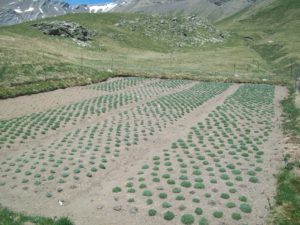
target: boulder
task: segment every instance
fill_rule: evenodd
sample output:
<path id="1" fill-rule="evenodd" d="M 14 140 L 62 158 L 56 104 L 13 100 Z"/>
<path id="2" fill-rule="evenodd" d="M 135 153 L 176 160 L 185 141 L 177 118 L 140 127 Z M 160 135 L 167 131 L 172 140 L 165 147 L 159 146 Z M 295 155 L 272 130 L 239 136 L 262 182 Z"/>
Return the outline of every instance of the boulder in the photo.
<path id="1" fill-rule="evenodd" d="M 53 21 L 49 22 L 43 22 L 32 25 L 37 28 L 45 34 L 48 35 L 65 37 L 74 39 L 85 42 L 88 41 L 92 40 L 92 37 L 96 35 L 96 32 L 88 29 L 75 22 L 57 21 Z"/>

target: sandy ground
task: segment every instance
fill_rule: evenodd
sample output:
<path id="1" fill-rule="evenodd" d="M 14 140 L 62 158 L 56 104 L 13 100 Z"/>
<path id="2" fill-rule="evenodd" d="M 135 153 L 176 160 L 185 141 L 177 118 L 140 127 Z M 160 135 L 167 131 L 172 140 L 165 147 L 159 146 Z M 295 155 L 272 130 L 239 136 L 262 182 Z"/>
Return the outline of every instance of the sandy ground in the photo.
<path id="1" fill-rule="evenodd" d="M 163 213 L 168 210 L 159 207 L 163 201 L 157 196 L 161 192 L 165 192 L 168 196 L 172 196 L 172 190 L 162 182 L 156 184 L 151 181 L 153 175 L 146 173 L 142 175 L 148 188 L 155 192 L 153 197 L 154 205 L 150 206 L 145 205 L 146 198 L 142 194 L 142 190 L 137 190 L 137 193 L 131 194 L 126 192 L 126 184 L 132 181 L 136 186 L 139 172 L 145 164 L 151 165 L 154 156 L 159 156 L 166 159 L 164 150 L 170 149 L 171 144 L 190 135 L 195 141 L 196 135 L 191 133 L 191 128 L 208 121 L 212 112 L 216 112 L 228 97 L 234 94 L 242 85 L 231 85 L 228 89 L 212 98 L 182 117 L 170 122 L 164 122 L 157 118 L 151 117 L 148 111 L 136 117 L 141 107 L 147 102 L 169 94 L 173 94 L 190 88 L 198 82 L 192 82 L 147 98 L 144 102 L 131 103 L 99 116 L 94 115 L 85 120 L 67 126 L 42 138 L 28 141 L 11 149 L 3 149 L 1 153 L 0 170 L 1 179 L 8 183 L 0 187 L 0 203 L 11 208 L 29 213 L 51 216 L 69 215 L 78 225 L 119 224 L 137 225 L 144 224 L 181 224 L 179 215 L 183 213 L 178 209 L 180 202 L 167 198 L 173 205 L 172 210 L 176 215 L 175 219 L 169 222 L 163 219 Z M 233 181 L 233 186 L 237 190 L 237 194 L 232 194 L 230 201 L 238 203 L 238 196 L 245 195 L 252 207 L 252 214 L 242 214 L 242 219 L 236 221 L 231 218 L 232 211 L 224 206 L 226 202 L 218 197 L 221 193 L 228 191 L 227 185 L 221 181 L 214 185 L 207 182 L 212 178 L 207 165 L 200 166 L 206 187 L 205 191 L 188 189 L 182 191 L 187 200 L 184 212 L 192 214 L 195 206 L 191 201 L 197 195 L 200 199 L 200 206 L 205 213 L 201 216 L 196 216 L 195 225 L 205 216 L 213 225 L 230 225 L 246 224 L 251 225 L 262 225 L 267 218 L 269 210 L 269 204 L 273 204 L 277 169 L 282 165 L 282 156 L 285 145 L 284 139 L 280 129 L 280 102 L 287 94 L 287 90 L 282 87 L 276 87 L 274 99 L 275 112 L 272 121 L 273 126 L 268 139 L 261 147 L 264 151 L 262 170 L 257 176 L 260 181 L 258 184 L 251 184 L 245 180 L 240 183 Z M 7 100 L 0 102 L 0 114 L 2 118 L 10 118 L 63 105 L 72 103 L 106 93 L 99 91 L 77 88 Z M 45 167 L 46 172 L 50 171 L 52 163 L 51 158 L 44 158 L 42 153 L 55 155 L 54 161 L 62 160 L 64 165 L 52 164 L 62 168 L 60 172 L 64 171 L 63 166 L 72 168 L 77 162 L 84 165 L 83 171 L 78 176 L 80 180 L 73 180 L 71 176 L 65 178 L 65 183 L 42 180 L 42 186 L 29 183 L 19 184 L 18 180 L 25 179 L 9 168 L 15 166 L 11 158 L 16 159 L 17 164 L 24 159 L 29 161 L 28 166 L 25 161 L 21 166 L 22 173 L 32 167 L 36 173 Z M 121 129 L 127 122 L 137 128 L 138 133 L 148 132 L 147 128 L 156 122 L 161 122 L 162 126 L 155 132 L 138 141 L 136 145 L 122 145 L 116 148 L 109 140 L 117 140 L 120 134 L 123 139 L 126 135 Z M 96 150 L 88 149 L 82 149 L 90 144 L 101 149 L 108 147 L 115 153 L 109 153 L 105 160 L 109 161 L 105 170 L 99 170 L 87 179 L 85 175 L 93 165 L 95 156 L 97 162 L 102 159 Z M 191 177 L 194 170 L 189 163 L 190 157 L 195 156 L 193 152 L 186 153 L 184 149 L 176 152 L 169 151 L 168 156 L 174 165 L 174 171 L 169 173 L 173 176 L 179 176 L 180 164 L 176 162 L 179 157 L 187 162 L 186 172 Z M 207 152 L 214 147 L 208 138 L 215 130 L 207 131 L 206 145 L 199 146 L 205 153 L 208 161 L 217 176 L 219 176 L 218 168 Z M 255 162 L 254 157 L 240 164 L 243 176 Z M 226 153 L 220 159 L 220 164 L 224 166 L 229 164 L 233 158 Z M 215 210 L 221 210 L 225 213 L 222 219 L 216 219 L 212 215 Z M 158 210 L 158 215 L 150 218 L 147 214 L 149 208 L 154 208 Z M 112 188 L 116 186 L 122 187 L 122 193 L 112 193 Z M 120 128 L 120 132 L 114 133 L 108 131 L 105 127 Z M 254 124 L 252 128 L 262 133 L 263 126 Z M 247 121 L 239 120 L 243 130 L 249 125 Z M 44 197 L 47 191 L 54 195 L 49 198 Z M 133 196 L 135 202 L 131 203 L 126 201 Z M 209 199 L 204 195 L 209 192 L 213 197 Z M 59 205 L 58 200 L 63 201 L 63 206 Z M 92 144 L 88 137 L 92 137 Z M 135 90 L 138 86 L 130 88 Z M 40 180 L 38 175 L 35 180 Z M 70 162 L 66 161 L 69 156 Z M 48 104 L 44 107 L 46 100 Z M 142 122 L 147 120 L 148 124 Z"/>
<path id="2" fill-rule="evenodd" d="M 14 98 L 4 99 L 6 100 L 0 100 L 0 120 L 9 119 L 33 113 L 40 112 L 61 106 L 67 105 L 73 103 L 79 102 L 85 100 L 107 94 L 111 94 L 110 92 L 91 89 L 87 89 L 87 87 L 83 86 L 79 87 L 74 87 L 63 89 L 59 89 L 54 91 L 43 93 L 35 94 L 27 96 L 22 96 Z M 147 84 L 152 83 L 158 81 L 154 79 L 149 79 L 142 83 Z M 121 78 L 112 78 L 105 82 L 107 83 L 113 82 Z M 126 89 L 127 91 L 136 88 L 140 85 L 135 85 Z M 124 91 L 122 90 L 113 92 L 115 93 Z"/>

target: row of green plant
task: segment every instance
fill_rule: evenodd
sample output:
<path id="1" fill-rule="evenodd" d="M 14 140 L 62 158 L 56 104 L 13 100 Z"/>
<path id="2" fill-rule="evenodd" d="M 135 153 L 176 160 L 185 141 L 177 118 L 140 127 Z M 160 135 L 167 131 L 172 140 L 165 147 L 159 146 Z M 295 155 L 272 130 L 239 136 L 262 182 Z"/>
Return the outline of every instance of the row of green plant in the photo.
<path id="1" fill-rule="evenodd" d="M 200 122 L 192 128 L 185 139 L 180 139 L 173 143 L 170 149 L 164 149 L 154 155 L 151 161 L 147 160 L 134 177 L 129 178 L 127 183 L 123 186 L 116 186 L 112 192 L 127 199 L 130 204 L 144 204 L 150 216 L 161 216 L 168 221 L 178 219 L 183 224 L 193 224 L 197 222 L 201 224 L 216 223 L 212 221 L 221 219 L 229 224 L 239 221 L 246 223 L 248 216 L 257 207 L 248 200 L 254 198 L 241 188 L 241 184 L 247 185 L 250 189 L 261 185 L 260 175 L 264 161 L 264 150 L 262 145 L 267 141 L 273 127 L 271 121 L 274 115 L 274 86 L 264 85 L 243 85 L 219 107 L 208 115 L 204 122 Z M 193 96 L 188 94 L 187 106 L 194 101 Z M 212 207 L 211 215 L 208 214 L 207 207 Z M 171 103 L 177 102 L 186 106 L 177 99 Z M 163 100 L 160 107 L 164 107 Z M 210 217 L 215 218 L 209 222 Z M 231 212 L 225 214 L 225 210 Z"/>
<path id="2" fill-rule="evenodd" d="M 124 146 L 128 148 L 133 145 L 137 145 L 141 140 L 146 141 L 156 133 L 161 131 L 195 109 L 209 99 L 219 94 L 228 88 L 230 84 L 208 83 L 196 83 L 190 88 L 177 92 L 168 94 L 149 101 L 144 104 L 140 104 L 128 110 L 119 110 L 117 114 L 106 118 L 102 118 L 101 122 L 81 128 L 66 134 L 61 140 L 55 140 L 48 145 L 33 148 L 29 151 L 19 153 L 12 157 L 8 157 L 0 162 L 0 167 L 3 177 L 0 186 L 7 187 L 13 183 L 20 188 L 27 190 L 33 188 L 37 188 L 46 183 L 48 188 L 45 197 L 53 197 L 54 191 L 56 185 L 73 184 L 81 183 L 85 179 L 91 179 L 95 173 L 100 172 L 110 166 L 111 158 L 118 159 L 125 155 Z M 175 86 L 168 80 L 159 81 L 159 87 L 155 87 L 155 84 L 143 87 L 144 95 L 152 96 L 156 91 L 159 93 L 169 87 L 178 87 L 179 81 Z M 35 122 L 34 127 L 28 126 L 34 131 L 46 122 L 42 119 L 40 123 Z M 119 102 L 117 97 L 111 99 L 112 106 Z M 14 129 L 7 133 L 9 138 L 14 135 Z M 90 107 L 97 105 L 97 102 L 91 100 Z M 53 117 L 55 115 L 52 111 L 49 115 Z M 15 124 L 23 124 L 16 120 Z M 68 113 L 64 115 L 68 119 Z M 181 85 L 185 85 L 184 81 Z"/>
<path id="3" fill-rule="evenodd" d="M 4 120 L 0 121 L 0 129 L 2 136 L 0 139 L 0 147 L 6 145 L 6 147 L 18 142 L 25 142 L 29 139 L 34 139 L 39 135 L 48 133 L 53 130 L 57 130 L 62 127 L 70 124 L 74 125 L 88 117 L 92 116 L 96 116 L 135 102 L 139 102 L 160 95 L 164 92 L 170 91 L 171 89 L 175 89 L 175 87 L 170 87 L 162 85 L 165 83 L 169 85 L 169 83 L 178 82 L 176 81 L 163 80 L 158 82 L 153 83 L 153 85 L 147 85 L 143 86 L 143 81 L 147 80 L 140 78 L 125 78 L 123 79 L 95 85 L 97 86 L 92 85 L 92 87 L 100 88 L 104 85 L 104 90 L 115 90 L 118 85 L 122 87 L 126 86 L 130 87 L 134 84 L 130 81 L 139 81 L 139 86 L 133 89 L 113 94 L 101 95 L 75 103 L 48 110 L 43 112 L 35 113 L 8 120 Z M 186 82 L 181 82 L 180 80 L 181 85 L 185 85 Z M 159 86 L 154 85 L 159 83 Z"/>

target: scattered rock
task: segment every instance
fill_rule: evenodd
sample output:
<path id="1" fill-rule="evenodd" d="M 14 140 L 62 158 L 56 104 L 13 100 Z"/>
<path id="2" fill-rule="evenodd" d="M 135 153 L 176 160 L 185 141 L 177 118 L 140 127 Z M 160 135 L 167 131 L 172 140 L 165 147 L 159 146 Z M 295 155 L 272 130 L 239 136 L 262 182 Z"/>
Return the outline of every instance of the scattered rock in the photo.
<path id="1" fill-rule="evenodd" d="M 194 195 L 196 192 L 193 190 L 189 192 L 191 195 Z"/>
<path id="2" fill-rule="evenodd" d="M 102 205 L 98 205 L 97 208 L 97 210 L 100 210 L 104 208 L 104 205 L 100 204 Z"/>
<path id="3" fill-rule="evenodd" d="M 64 200 L 58 200 L 58 204 L 61 206 L 65 205 L 64 204 Z"/>
<path id="4" fill-rule="evenodd" d="M 161 41 L 167 44 L 168 46 L 176 48 L 202 46 L 207 43 L 223 43 L 229 36 L 229 34 L 218 30 L 205 19 L 199 16 L 194 15 L 190 16 L 185 16 L 171 17 L 167 15 L 150 15 L 137 18 L 131 20 L 124 18 L 114 25 L 116 26 L 124 28 L 132 32 L 142 32 L 146 36 L 151 38 L 155 40 Z M 115 34 L 113 37 L 115 39 L 119 39 L 123 38 Z M 106 35 L 112 37 L 112 33 Z"/>
<path id="5" fill-rule="evenodd" d="M 129 210 L 131 214 L 135 214 L 138 213 L 138 208 L 136 207 L 131 207 L 133 208 L 129 208 L 131 209 Z"/>
<path id="6" fill-rule="evenodd" d="M 71 184 L 70 189 L 76 189 L 78 187 L 76 185 L 72 185 Z"/>
<path id="7" fill-rule="evenodd" d="M 164 188 L 163 186 L 162 186 L 158 186 L 156 189 L 160 191 L 165 189 Z"/>
<path id="8" fill-rule="evenodd" d="M 58 36 L 70 38 L 84 42 L 92 40 L 92 37 L 96 35 L 95 31 L 90 30 L 74 22 L 58 21 L 53 21 L 51 22 L 43 22 L 35 24 L 32 26 L 36 27 L 45 34 L 48 35 Z"/>
<path id="9" fill-rule="evenodd" d="M 57 192 L 62 192 L 63 190 L 63 188 L 59 187 L 57 188 Z"/>
<path id="10" fill-rule="evenodd" d="M 114 197 L 114 200 L 117 201 L 119 200 L 119 197 Z"/>
<path id="11" fill-rule="evenodd" d="M 218 191 L 218 189 L 214 188 L 211 190 L 215 193 L 219 192 Z"/>
<path id="12" fill-rule="evenodd" d="M 112 208 L 116 211 L 121 211 L 122 210 L 122 206 L 118 205 L 119 206 L 115 206 Z"/>

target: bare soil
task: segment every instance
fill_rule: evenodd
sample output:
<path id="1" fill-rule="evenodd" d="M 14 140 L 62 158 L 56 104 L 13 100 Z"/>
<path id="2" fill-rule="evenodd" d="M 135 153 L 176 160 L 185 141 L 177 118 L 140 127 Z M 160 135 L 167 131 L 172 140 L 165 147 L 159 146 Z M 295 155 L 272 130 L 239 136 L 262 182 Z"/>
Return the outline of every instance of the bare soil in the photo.
<path id="1" fill-rule="evenodd" d="M 41 94 L 0 101 L 0 119 L 5 120 L 78 102 L 102 95 L 121 93 L 140 89 L 151 90 L 147 96 L 136 102 L 132 102 L 102 114 L 91 116 L 60 128 L 43 136 L 37 135 L 35 139 L 13 144 L 10 149 L 2 148 L 0 154 L 0 203 L 15 210 L 48 216 L 69 216 L 77 225 L 156 224 L 181 224 L 180 215 L 187 214 L 194 214 L 195 220 L 194 224 L 198 224 L 200 219 L 206 218 L 212 225 L 236 225 L 240 224 L 257 225 L 265 224 L 276 190 L 275 176 L 282 165 L 282 156 L 287 147 L 281 129 L 281 116 L 280 102 L 287 94 L 286 88 L 275 86 L 274 105 L 274 114 L 271 118 L 273 125 L 266 140 L 259 147 L 264 153 L 260 158 L 264 163 L 258 164 L 254 156 L 237 159 L 237 166 L 241 171 L 242 181 L 236 181 L 230 172 L 230 181 L 220 179 L 222 168 L 226 168 L 236 159 L 230 153 L 227 143 L 219 150 L 224 150 L 220 157 L 210 158 L 211 153 L 219 154 L 210 138 L 219 131 L 207 123 L 229 97 L 244 85 L 234 84 L 181 117 L 168 121 L 156 114 L 148 111 L 138 114 L 153 100 L 192 88 L 197 82 L 188 82 L 174 88 L 153 88 L 149 84 L 155 84 L 160 80 L 153 79 L 113 93 L 78 87 Z M 199 189 L 181 187 L 179 177 L 185 174 L 190 178 L 194 175 L 195 165 L 199 167 L 205 188 Z M 192 163 L 199 156 L 191 149 L 171 148 L 172 144 L 180 139 L 192 140 L 206 159 L 207 163 Z M 236 123 L 241 130 L 252 129 L 263 135 L 264 125 L 259 123 L 261 118 L 254 116 L 252 124 L 244 118 L 237 119 Z M 152 182 L 154 174 L 170 174 L 176 181 L 175 185 L 170 187 L 161 176 L 159 182 Z M 197 135 L 191 131 L 201 123 L 207 126 L 200 131 L 204 133 L 204 143 L 196 143 Z M 126 129 L 130 130 L 130 138 L 136 137 L 134 131 L 138 133 L 138 140 L 136 144 L 120 142 L 122 146 L 118 146 L 118 139 L 126 140 Z M 249 183 L 247 172 L 259 166 L 261 171 L 256 173 L 259 183 Z M 244 203 L 239 200 L 239 196 L 247 196 L 246 204 L 251 205 L 251 213 L 243 213 L 238 207 Z M 174 200 L 177 195 L 172 191 L 175 186 L 180 188 L 185 201 Z M 172 221 L 163 220 L 163 214 L 169 210 L 176 215 Z M 160 156 L 159 169 L 154 171 L 153 158 Z M 133 183 L 136 193 L 128 193 L 126 185 L 129 182 Z M 228 193 L 229 188 L 233 189 L 228 200 L 220 198 L 221 193 Z M 61 179 L 49 179 L 52 171 L 62 175 Z M 147 215 L 150 208 L 157 209 L 157 215 L 152 217 Z M 193 213 L 197 206 L 204 210 L 202 216 Z M 172 162 L 172 170 L 168 171 L 163 160 Z M 142 192 L 146 189 L 152 191 L 153 196 L 145 197 Z M 212 215 L 216 211 L 223 211 L 221 220 Z M 233 211 L 243 216 L 238 220 L 232 220 Z M 225 206 L 229 202 L 237 203 L 234 210 Z M 161 208 L 163 202 L 171 203 L 171 208 Z M 118 193 L 111 192 L 117 185 L 123 190 Z M 155 131 L 148 130 L 154 123 L 159 123 Z M 155 202 L 151 205 L 144 204 L 149 197 Z M 98 165 L 106 160 L 105 169 L 99 169 Z M 158 196 L 163 192 L 168 196 L 165 201 Z M 141 183 L 147 184 L 145 189 L 138 189 Z M 119 128 L 119 132 L 111 132 L 108 128 L 115 130 Z M 74 168 L 80 169 L 79 173 L 73 172 Z M 200 203 L 193 202 L 195 198 L 200 199 Z M 217 183 L 209 182 L 216 177 Z M 104 158 L 103 150 L 109 152 Z M 236 108 L 237 112 L 242 112 L 242 108 Z M 149 169 L 142 169 L 146 165 L 150 165 Z M 31 171 L 32 174 L 26 175 L 25 171 Z M 135 202 L 127 202 L 131 197 Z M 248 136 L 254 139 L 255 133 Z M 166 111 L 170 116 L 173 111 Z M 239 133 L 234 135 L 239 140 Z M 91 173 L 94 166 L 97 170 Z M 18 167 L 22 172 L 16 172 Z M 178 159 L 182 159 L 181 164 Z"/>

